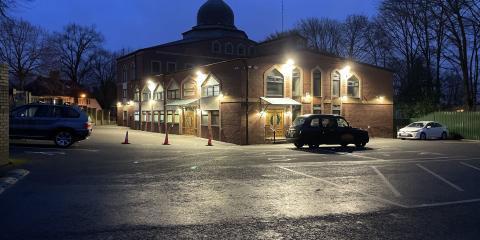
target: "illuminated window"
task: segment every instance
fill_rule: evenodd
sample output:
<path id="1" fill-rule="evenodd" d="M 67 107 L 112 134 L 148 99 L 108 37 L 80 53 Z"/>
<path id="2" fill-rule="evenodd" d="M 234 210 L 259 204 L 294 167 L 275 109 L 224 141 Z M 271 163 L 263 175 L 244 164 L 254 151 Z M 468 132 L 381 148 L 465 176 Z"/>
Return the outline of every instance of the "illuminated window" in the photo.
<path id="1" fill-rule="evenodd" d="M 167 123 L 173 123 L 173 117 L 174 111 L 169 110 L 168 112 L 167 110 Z"/>
<path id="2" fill-rule="evenodd" d="M 154 123 L 158 123 L 159 119 L 159 112 L 157 111 L 155 111 L 153 117 L 153 121 Z"/>
<path id="3" fill-rule="evenodd" d="M 210 97 L 219 96 L 220 92 L 220 86 L 218 80 L 213 76 L 209 76 L 209 78 L 203 83 L 202 88 L 202 97 Z"/>
<path id="4" fill-rule="evenodd" d="M 220 125 L 219 112 L 220 111 L 211 111 L 211 125 L 214 126 L 218 126 Z"/>
<path id="5" fill-rule="evenodd" d="M 337 71 L 335 71 L 332 75 L 332 96 L 337 97 L 341 96 L 340 95 L 340 86 L 341 76 L 339 72 Z"/>
<path id="6" fill-rule="evenodd" d="M 160 84 L 155 91 L 154 94 L 153 99 L 159 101 L 163 101 L 164 99 L 164 90 L 162 86 Z"/>
<path id="7" fill-rule="evenodd" d="M 358 98 L 360 97 L 359 90 L 359 80 L 354 75 L 347 80 L 347 94 L 349 97 Z"/>
<path id="8" fill-rule="evenodd" d="M 292 72 L 292 96 L 297 97 L 298 97 L 302 96 L 301 77 L 301 73 L 299 69 L 298 68 L 294 68 Z"/>
<path id="9" fill-rule="evenodd" d="M 147 88 L 146 87 L 143 91 L 142 96 L 142 101 L 147 101 L 151 100 L 151 91 Z"/>
<path id="10" fill-rule="evenodd" d="M 202 111 L 201 116 L 201 125 L 206 126 L 208 126 L 209 122 L 208 111 Z"/>
<path id="11" fill-rule="evenodd" d="M 140 101 L 140 90 L 137 88 L 136 88 L 134 96 L 134 101 Z"/>
<path id="12" fill-rule="evenodd" d="M 266 82 L 266 96 L 269 97 L 283 97 L 284 89 L 284 77 L 277 69 L 273 69 L 267 73 Z"/>
<path id="13" fill-rule="evenodd" d="M 160 111 L 160 122 L 163 123 L 165 122 L 165 111 L 161 110 L 163 111 Z"/>
<path id="14" fill-rule="evenodd" d="M 174 81 L 170 86 L 167 91 L 167 98 L 170 99 L 180 99 L 180 90 L 178 84 Z"/>
<path id="15" fill-rule="evenodd" d="M 140 121 L 140 119 L 139 112 L 137 111 L 135 111 L 134 116 L 134 121 Z"/>
<path id="16" fill-rule="evenodd" d="M 321 87 L 322 79 L 321 72 L 319 69 L 315 69 L 312 73 L 313 85 L 313 96 L 318 97 L 319 97 L 322 95 L 321 92 Z"/>

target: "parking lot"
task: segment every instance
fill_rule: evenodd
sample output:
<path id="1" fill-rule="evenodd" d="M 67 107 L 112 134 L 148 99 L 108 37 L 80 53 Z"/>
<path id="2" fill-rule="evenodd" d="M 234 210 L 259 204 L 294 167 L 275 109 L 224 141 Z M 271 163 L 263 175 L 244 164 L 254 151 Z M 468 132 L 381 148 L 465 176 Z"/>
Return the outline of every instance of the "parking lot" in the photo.
<path id="1" fill-rule="evenodd" d="M 306 240 L 313 224 L 322 224 L 324 238 L 339 238 L 346 229 L 353 232 L 353 238 L 371 236 L 379 238 L 389 236 L 398 226 L 376 230 L 376 224 L 395 223 L 421 225 L 427 220 L 442 224 L 464 213 L 462 226 L 446 235 L 421 229 L 421 236 L 409 228 L 411 236 L 442 238 L 477 236 L 478 217 L 472 219 L 470 215 L 478 212 L 480 199 L 480 143 L 473 141 L 405 141 L 393 139 L 372 139 L 364 150 L 353 147 L 322 146 L 318 150 L 298 149 L 289 144 L 242 146 L 215 142 L 213 147 L 206 147 L 207 139 L 170 135 L 171 146 L 162 145 L 164 135 L 137 131 L 129 131 L 131 145 L 121 145 L 126 129 L 115 127 L 95 128 L 92 138 L 66 149 L 55 149 L 50 143 L 17 141 L 11 145 L 12 157 L 26 161 L 21 167 L 29 170 L 30 174 L 14 186 L 0 195 L 0 222 L 8 230 L 0 234 L 3 239 L 37 236 L 48 238 L 60 235 L 75 239 L 103 239 L 108 237 L 135 236 L 129 234 L 157 232 L 173 237 L 219 236 L 247 229 L 246 238 L 276 239 L 287 236 L 282 221 L 289 223 L 306 221 L 303 231 L 297 225 L 290 231 L 296 231 Z M 369 228 L 352 229 L 359 222 L 371 222 Z M 447 219 L 429 218 L 438 212 Z M 243 224 L 236 230 L 232 230 L 231 224 Z M 170 229 L 186 228 L 184 232 Z M 279 223 L 272 226 L 266 224 L 273 222 Z"/>

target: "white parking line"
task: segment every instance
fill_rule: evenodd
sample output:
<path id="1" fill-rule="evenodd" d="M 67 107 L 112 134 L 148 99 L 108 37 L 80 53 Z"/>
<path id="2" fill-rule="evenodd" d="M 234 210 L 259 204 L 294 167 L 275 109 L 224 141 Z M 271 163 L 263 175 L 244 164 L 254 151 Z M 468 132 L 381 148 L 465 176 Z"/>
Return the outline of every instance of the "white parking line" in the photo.
<path id="1" fill-rule="evenodd" d="M 392 192 L 395 196 L 396 197 L 401 197 L 402 195 L 400 193 L 389 181 L 375 166 L 371 166 L 371 167 L 377 174 L 387 186 Z"/>
<path id="2" fill-rule="evenodd" d="M 461 162 L 459 163 L 465 166 L 469 167 L 476 170 L 480 171 L 480 168 L 464 162 Z"/>
<path id="3" fill-rule="evenodd" d="M 395 206 L 405 208 L 409 208 L 408 206 L 401 204 L 376 196 L 366 193 L 359 191 L 355 189 L 345 187 L 329 181 L 304 173 L 293 170 L 290 169 L 285 167 L 279 166 L 278 168 L 294 173 L 300 175 L 314 179 L 335 187 L 339 189 L 343 189 L 347 190 L 351 192 L 355 192 L 368 197 L 384 203 L 390 204 Z"/>
<path id="4" fill-rule="evenodd" d="M 447 184 L 458 191 L 465 191 L 462 188 L 458 186 L 446 179 L 432 171 L 423 166 L 419 164 L 416 164 L 418 167 L 429 173 L 440 180 Z"/>

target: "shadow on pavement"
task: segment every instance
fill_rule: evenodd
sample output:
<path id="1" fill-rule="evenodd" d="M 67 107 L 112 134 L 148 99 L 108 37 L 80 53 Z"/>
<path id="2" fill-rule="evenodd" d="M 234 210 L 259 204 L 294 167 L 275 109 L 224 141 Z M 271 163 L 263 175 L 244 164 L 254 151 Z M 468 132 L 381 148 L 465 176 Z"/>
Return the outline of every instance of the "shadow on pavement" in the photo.
<path id="1" fill-rule="evenodd" d="M 300 149 L 296 148 L 290 148 L 293 150 L 298 151 L 311 153 L 326 154 L 333 154 L 346 153 L 363 152 L 375 150 L 375 149 L 367 147 L 361 148 L 359 148 L 351 146 L 344 147 L 340 146 L 323 146 L 325 147 L 320 146 L 319 148 L 313 148 L 313 149 L 306 147 Z"/>

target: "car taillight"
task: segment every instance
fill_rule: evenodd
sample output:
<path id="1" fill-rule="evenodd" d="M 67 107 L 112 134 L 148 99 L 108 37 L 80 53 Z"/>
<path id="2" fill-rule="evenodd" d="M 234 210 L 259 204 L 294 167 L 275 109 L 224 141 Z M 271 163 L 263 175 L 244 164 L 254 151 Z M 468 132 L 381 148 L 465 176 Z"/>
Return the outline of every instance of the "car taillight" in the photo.
<path id="1" fill-rule="evenodd" d="M 92 124 L 90 122 L 86 122 L 84 126 L 85 126 L 85 129 L 91 129 L 92 128 Z"/>

